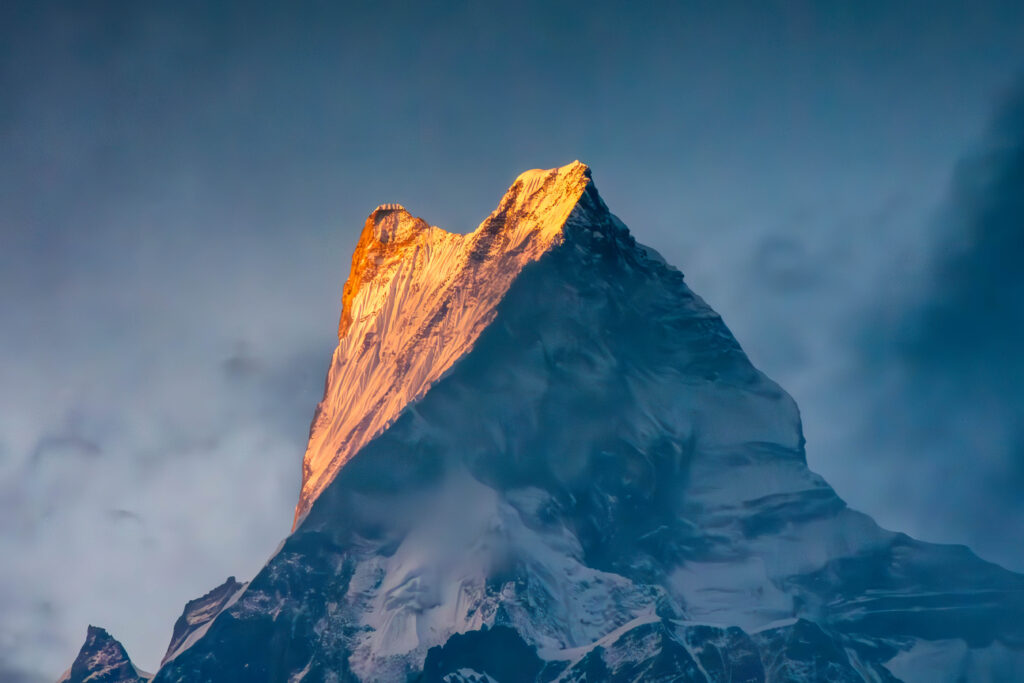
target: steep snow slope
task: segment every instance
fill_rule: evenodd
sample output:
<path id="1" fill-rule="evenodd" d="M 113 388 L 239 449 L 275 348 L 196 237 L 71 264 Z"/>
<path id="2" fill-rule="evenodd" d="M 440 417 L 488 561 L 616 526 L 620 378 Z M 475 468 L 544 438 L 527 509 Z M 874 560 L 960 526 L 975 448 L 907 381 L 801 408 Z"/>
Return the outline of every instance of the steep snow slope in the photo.
<path id="1" fill-rule="evenodd" d="M 588 183 L 588 169 L 578 162 L 550 172 L 530 171 L 519 176 L 496 210 L 472 234 L 460 235 L 430 226 L 395 203 L 379 207 L 369 216 L 353 256 L 351 272 L 344 289 L 338 344 L 329 369 L 324 397 L 317 408 L 303 465 L 303 483 L 295 517 L 296 525 L 343 464 L 462 357 L 493 318 L 495 308 L 524 265 L 537 259 L 562 238 L 561 228 Z"/>
<path id="2" fill-rule="evenodd" d="M 637 244 L 597 194 L 586 166 L 576 165 L 522 176 L 476 234 L 450 236 L 390 207 L 372 214 L 346 289 L 340 342 L 311 436 L 296 529 L 264 569 L 158 672 L 155 681 L 497 680 L 892 681 L 898 678 L 995 680 L 1021 670 L 1024 633 L 1024 578 L 983 562 L 963 548 L 924 544 L 879 528 L 867 517 L 850 510 L 806 464 L 798 410 L 788 395 L 753 367 L 721 320 L 654 251 Z"/>

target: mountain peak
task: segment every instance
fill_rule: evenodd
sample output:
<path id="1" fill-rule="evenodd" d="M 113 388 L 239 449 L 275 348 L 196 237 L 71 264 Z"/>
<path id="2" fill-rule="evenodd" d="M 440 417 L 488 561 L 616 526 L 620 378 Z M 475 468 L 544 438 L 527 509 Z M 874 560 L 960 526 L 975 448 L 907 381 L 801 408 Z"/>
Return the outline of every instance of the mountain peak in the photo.
<path id="1" fill-rule="evenodd" d="M 352 323 L 353 313 L 360 292 L 377 284 L 391 283 L 398 264 L 425 252 L 450 251 L 479 258 L 497 249 L 514 249 L 535 238 L 545 249 L 555 242 L 569 213 L 591 183 L 590 168 L 578 161 L 565 166 L 548 170 L 533 169 L 519 175 L 499 203 L 498 208 L 472 233 L 464 235 L 433 226 L 413 215 L 402 204 L 392 203 L 381 204 L 368 216 L 354 252 L 349 277 L 344 288 L 338 334 L 339 340 L 345 337 Z"/>
<path id="2" fill-rule="evenodd" d="M 577 161 L 559 168 L 528 171 L 518 176 L 495 209 L 472 234 L 458 234 L 430 225 L 398 204 L 381 204 L 368 217 L 353 255 L 349 277 L 343 289 L 338 345 L 329 372 L 325 394 L 315 413 L 303 465 L 303 483 L 295 517 L 296 525 L 347 459 L 381 431 L 471 348 L 476 338 L 493 318 L 495 308 L 523 267 L 564 241 L 564 227 L 582 199 L 591 207 L 596 196 L 588 166 Z"/>
<path id="3" fill-rule="evenodd" d="M 86 639 L 79 653 L 71 667 L 61 678 L 58 683 L 144 683 L 151 678 L 150 674 L 138 670 L 131 661 L 122 644 L 102 628 L 88 625 Z"/>
<path id="4" fill-rule="evenodd" d="M 932 546 L 880 528 L 868 517 L 850 509 L 807 464 L 799 413 L 792 397 L 753 366 L 721 318 L 687 286 L 681 273 L 634 239 L 598 196 L 584 164 L 520 175 L 492 214 L 471 235 L 452 234 L 387 205 L 371 214 L 346 285 L 348 324 L 341 336 L 311 431 L 294 531 L 250 583 L 229 582 L 187 605 L 154 683 L 305 681 L 495 681 L 742 680 L 762 683 L 832 681 L 1024 680 L 1024 578 L 983 562 L 962 547 Z M 139 683 L 117 642 L 90 631 L 105 656 L 79 658 L 126 676 L 86 680 Z"/>
<path id="5" fill-rule="evenodd" d="M 519 192 L 524 196 L 529 196 L 544 187 L 545 183 L 563 181 L 574 183 L 584 177 L 588 182 L 591 177 L 590 167 L 576 159 L 571 163 L 564 166 L 552 169 L 531 169 L 523 172 L 516 178 L 506 197 L 512 194 L 513 189 L 521 185 Z"/>

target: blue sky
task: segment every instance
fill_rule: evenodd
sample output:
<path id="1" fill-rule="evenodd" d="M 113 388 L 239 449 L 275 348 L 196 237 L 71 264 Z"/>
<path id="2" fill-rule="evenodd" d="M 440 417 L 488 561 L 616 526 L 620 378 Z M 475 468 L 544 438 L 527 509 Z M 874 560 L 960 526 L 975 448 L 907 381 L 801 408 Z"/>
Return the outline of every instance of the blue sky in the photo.
<path id="1" fill-rule="evenodd" d="M 231 575 L 251 577 L 289 529 L 307 429 L 333 346 L 340 298 L 352 248 L 367 213 L 380 202 L 398 201 L 433 224 L 459 231 L 475 229 L 519 171 L 582 160 L 592 167 L 600 193 L 640 240 L 660 250 L 725 319 L 756 364 L 795 395 L 804 416 L 809 461 L 848 502 L 888 526 L 927 540 L 968 544 L 984 557 L 1023 571 L 1024 476 L 1022 310 L 1024 108 L 1022 96 L 1024 6 L 1017 2 L 571 3 L 166 3 L 15 3 L 0 8 L 0 359 L 0 554 L 0 674 L 52 680 L 72 659 L 90 621 L 111 629 L 143 667 L 155 666 L 183 604 Z"/>

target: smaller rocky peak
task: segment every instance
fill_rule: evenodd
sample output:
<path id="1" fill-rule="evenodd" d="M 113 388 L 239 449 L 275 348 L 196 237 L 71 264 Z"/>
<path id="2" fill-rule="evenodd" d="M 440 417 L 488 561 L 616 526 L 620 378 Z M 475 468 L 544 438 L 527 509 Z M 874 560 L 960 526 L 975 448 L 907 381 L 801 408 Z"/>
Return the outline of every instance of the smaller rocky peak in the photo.
<path id="1" fill-rule="evenodd" d="M 189 601 L 174 626 L 171 640 L 164 658 L 161 662 L 161 666 L 187 646 L 194 635 L 199 636 L 198 632 L 205 627 L 246 587 L 247 583 L 236 581 L 235 576 L 230 576 L 225 582 L 198 598 Z"/>
<path id="2" fill-rule="evenodd" d="M 138 670 L 131 661 L 123 645 L 109 634 L 105 629 L 90 625 L 87 630 L 86 639 L 70 669 L 62 676 L 58 683 L 145 683 L 152 678 L 151 674 Z"/>

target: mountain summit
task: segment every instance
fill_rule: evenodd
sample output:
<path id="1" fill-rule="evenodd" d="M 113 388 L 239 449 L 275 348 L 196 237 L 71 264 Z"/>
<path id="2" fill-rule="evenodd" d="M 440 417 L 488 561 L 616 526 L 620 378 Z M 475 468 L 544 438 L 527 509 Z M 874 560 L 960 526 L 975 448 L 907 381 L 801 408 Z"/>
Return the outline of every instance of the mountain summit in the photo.
<path id="1" fill-rule="evenodd" d="M 1024 578 L 983 561 L 963 547 L 926 544 L 886 530 L 847 506 L 806 463 L 798 409 L 786 392 L 753 367 L 719 316 L 687 288 L 681 273 L 633 238 L 598 196 L 588 168 L 579 162 L 557 169 L 524 173 L 475 232 L 460 236 L 429 225 L 396 205 L 381 205 L 367 219 L 343 293 L 339 340 L 310 432 L 293 532 L 249 584 L 230 583 L 187 607 L 156 682 L 485 681 L 1024 681 Z"/>
<path id="2" fill-rule="evenodd" d="M 474 232 L 464 236 L 433 227 L 396 204 L 383 205 L 370 213 L 354 253 L 349 278 L 344 288 L 338 346 L 331 361 L 325 394 L 316 412 L 303 465 L 303 482 L 295 518 L 296 525 L 343 465 L 466 354 L 494 316 L 497 306 L 523 267 L 562 242 L 565 222 L 591 184 L 588 167 L 578 162 L 552 171 L 530 171 L 519 176 L 494 212 Z"/>

